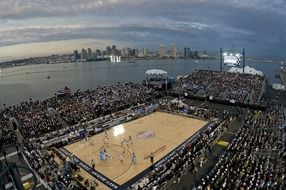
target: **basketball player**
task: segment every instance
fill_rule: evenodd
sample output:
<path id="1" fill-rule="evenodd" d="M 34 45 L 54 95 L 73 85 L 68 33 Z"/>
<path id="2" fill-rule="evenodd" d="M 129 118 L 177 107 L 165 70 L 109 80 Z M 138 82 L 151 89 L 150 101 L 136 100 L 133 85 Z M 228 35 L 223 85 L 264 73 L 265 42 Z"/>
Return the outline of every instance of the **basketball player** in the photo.
<path id="1" fill-rule="evenodd" d="M 108 137 L 104 137 L 103 141 L 104 139 L 104 146 L 107 147 L 108 147 Z"/>
<path id="2" fill-rule="evenodd" d="M 152 165 L 154 162 L 154 155 L 152 151 L 150 155 L 150 161 Z"/>
<path id="3" fill-rule="evenodd" d="M 104 161 L 105 159 L 104 151 L 102 150 L 100 150 L 99 155 L 99 157 L 100 161 Z"/>
<path id="4" fill-rule="evenodd" d="M 104 151 L 103 150 L 105 160 L 107 160 L 107 158 L 110 159 L 110 157 L 105 148 Z"/>
<path id="5" fill-rule="evenodd" d="M 87 143 L 88 140 L 86 135 L 84 134 L 83 144 Z"/>
<path id="6" fill-rule="evenodd" d="M 92 159 L 91 164 L 94 171 L 95 168 L 95 161 Z"/>
<path id="7" fill-rule="evenodd" d="M 125 148 L 124 147 L 127 142 L 125 138 L 123 139 L 125 140 L 121 141 L 121 148 Z"/>
<path id="8" fill-rule="evenodd" d="M 132 139 L 130 135 L 129 136 L 129 141 L 131 144 L 132 146 L 133 144 Z"/>
<path id="9" fill-rule="evenodd" d="M 124 146 L 124 143 L 127 147 L 128 148 L 129 148 L 129 144 L 128 139 L 127 141 L 124 137 L 123 144 Z"/>
<path id="10" fill-rule="evenodd" d="M 124 148 L 124 141 L 121 141 L 121 148 Z"/>
<path id="11" fill-rule="evenodd" d="M 134 152 L 133 151 L 132 158 L 132 162 L 135 166 L 136 164 L 136 156 Z"/>
<path id="12" fill-rule="evenodd" d="M 109 139 L 108 134 L 106 129 L 104 132 L 104 138 L 105 138 Z"/>
<path id="13" fill-rule="evenodd" d="M 123 158 L 124 160 L 123 154 L 120 154 L 120 161 L 122 165 L 123 163 Z"/>

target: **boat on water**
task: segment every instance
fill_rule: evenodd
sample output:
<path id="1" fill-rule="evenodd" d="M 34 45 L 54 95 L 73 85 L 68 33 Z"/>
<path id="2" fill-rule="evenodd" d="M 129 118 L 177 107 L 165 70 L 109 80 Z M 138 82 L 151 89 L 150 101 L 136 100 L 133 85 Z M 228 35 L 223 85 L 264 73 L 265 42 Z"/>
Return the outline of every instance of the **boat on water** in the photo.
<path id="1" fill-rule="evenodd" d="M 71 89 L 66 86 L 65 85 L 64 89 L 59 89 L 61 90 L 56 91 L 55 95 L 58 96 L 65 96 L 71 94 Z"/>
<path id="2" fill-rule="evenodd" d="M 50 79 L 50 76 L 48 76 L 45 78 Z"/>

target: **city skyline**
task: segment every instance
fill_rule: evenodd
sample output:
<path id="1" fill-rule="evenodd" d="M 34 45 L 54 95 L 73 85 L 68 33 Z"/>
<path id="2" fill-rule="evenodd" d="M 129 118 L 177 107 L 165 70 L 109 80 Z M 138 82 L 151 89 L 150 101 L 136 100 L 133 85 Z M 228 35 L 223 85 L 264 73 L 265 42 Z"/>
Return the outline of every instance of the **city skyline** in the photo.
<path id="1" fill-rule="evenodd" d="M 286 26 L 284 9 L 286 5 L 282 1 L 276 0 L 270 2 L 265 0 L 256 1 L 231 1 L 227 2 L 220 0 L 197 0 L 187 1 L 183 0 L 175 1 L 166 0 L 152 1 L 140 0 L 135 2 L 127 0 L 108 0 L 104 1 L 96 0 L 76 0 L 64 1 L 60 0 L 42 1 L 23 0 L 21 1 L 9 0 L 0 3 L 0 62 L 6 59 L 10 60 L 14 58 L 66 53 L 70 52 L 81 47 L 90 47 L 94 49 L 103 49 L 108 44 L 118 44 L 120 48 L 128 47 L 141 49 L 146 48 L 150 50 L 159 49 L 160 44 L 169 44 L 175 42 L 178 50 L 182 52 L 184 47 L 189 47 L 195 49 L 217 50 L 221 47 L 226 49 L 230 48 L 241 49 L 245 47 L 251 55 L 263 56 L 284 57 L 285 45 L 285 39 L 284 35 Z"/>

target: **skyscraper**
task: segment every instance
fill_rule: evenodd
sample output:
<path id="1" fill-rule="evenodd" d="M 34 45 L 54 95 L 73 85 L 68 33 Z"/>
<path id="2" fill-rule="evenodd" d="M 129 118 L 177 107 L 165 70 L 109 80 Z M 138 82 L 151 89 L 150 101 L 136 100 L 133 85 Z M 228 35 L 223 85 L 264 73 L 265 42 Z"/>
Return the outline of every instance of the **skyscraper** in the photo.
<path id="1" fill-rule="evenodd" d="M 186 58 L 190 57 L 190 48 L 186 47 L 184 49 L 184 57 Z"/>
<path id="2" fill-rule="evenodd" d="M 111 55 L 111 48 L 112 47 L 108 46 L 106 48 L 106 55 Z"/>
<path id="3" fill-rule="evenodd" d="M 143 55 L 144 57 L 148 57 L 149 55 L 149 53 L 148 48 L 143 48 Z"/>
<path id="4" fill-rule="evenodd" d="M 117 53 L 116 45 L 113 45 L 112 48 L 111 53 L 112 55 L 116 55 Z"/>
<path id="5" fill-rule="evenodd" d="M 81 59 L 87 59 L 88 57 L 87 50 L 83 48 L 81 54 Z"/>
<path id="6" fill-rule="evenodd" d="M 101 56 L 101 52 L 98 48 L 95 53 L 96 56 Z"/>
<path id="7" fill-rule="evenodd" d="M 88 59 L 90 59 L 94 58 L 93 52 L 92 52 L 91 48 L 88 48 Z"/>
<path id="8" fill-rule="evenodd" d="M 193 54 L 194 57 L 197 58 L 199 57 L 199 52 L 198 51 L 194 51 Z"/>
<path id="9" fill-rule="evenodd" d="M 78 51 L 79 50 L 74 50 L 74 51 L 73 55 L 75 60 L 80 59 L 80 57 Z"/>
<path id="10" fill-rule="evenodd" d="M 122 56 L 127 57 L 129 56 L 129 49 L 127 48 L 123 48 L 122 52 Z"/>
<path id="11" fill-rule="evenodd" d="M 164 54 L 166 54 L 165 50 L 165 46 L 166 45 L 162 44 L 160 46 L 160 53 L 159 54 L 161 58 L 165 57 L 166 55 Z"/>
<path id="12" fill-rule="evenodd" d="M 175 57 L 177 56 L 176 47 L 176 43 L 171 43 L 170 46 L 171 46 L 170 57 L 176 58 Z"/>
<path id="13" fill-rule="evenodd" d="M 139 53 L 138 49 L 133 49 L 132 52 L 132 56 L 137 57 L 138 57 L 138 51 Z"/>

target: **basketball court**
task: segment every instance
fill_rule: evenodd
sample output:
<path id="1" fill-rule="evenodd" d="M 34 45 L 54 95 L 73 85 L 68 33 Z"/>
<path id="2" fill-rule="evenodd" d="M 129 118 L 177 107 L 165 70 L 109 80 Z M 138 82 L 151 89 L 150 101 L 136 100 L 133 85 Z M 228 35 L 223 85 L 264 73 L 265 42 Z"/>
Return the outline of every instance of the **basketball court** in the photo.
<path id="1" fill-rule="evenodd" d="M 93 136 L 88 139 L 87 142 L 83 140 L 66 146 L 61 150 L 68 154 L 72 154 L 81 167 L 86 169 L 85 175 L 91 175 L 92 171 L 94 172 L 93 175 L 103 179 L 103 181 L 112 183 L 110 187 L 114 184 L 115 189 L 125 184 L 137 176 L 137 178 L 147 170 L 151 165 L 150 154 L 153 153 L 154 157 L 154 164 L 158 161 L 165 157 L 205 126 L 208 122 L 200 120 L 168 113 L 160 112 L 156 112 L 138 119 L 127 122 L 111 128 L 107 132 L 107 139 L 104 132 Z M 100 150 L 105 148 L 108 155 L 105 161 L 100 161 Z M 136 164 L 132 163 L 132 156 L 133 152 L 136 156 Z M 92 159 L 95 160 L 95 170 L 91 168 Z M 127 143 L 122 143 L 124 139 L 129 140 L 129 135 L 132 139 Z M 102 187 L 98 189 L 109 189 Z M 92 176 L 84 176 L 88 178 Z"/>

